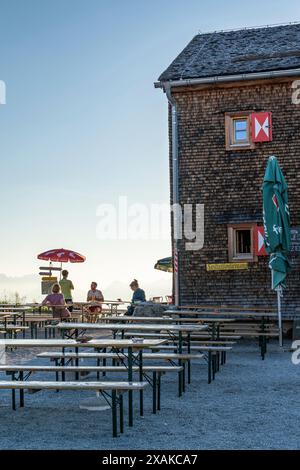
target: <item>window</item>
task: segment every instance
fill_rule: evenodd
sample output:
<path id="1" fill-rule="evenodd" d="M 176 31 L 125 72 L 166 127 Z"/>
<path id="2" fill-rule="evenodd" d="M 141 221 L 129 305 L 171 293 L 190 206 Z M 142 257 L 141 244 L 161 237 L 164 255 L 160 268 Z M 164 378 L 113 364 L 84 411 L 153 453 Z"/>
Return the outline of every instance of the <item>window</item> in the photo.
<path id="1" fill-rule="evenodd" d="M 245 118 L 236 118 L 238 119 L 233 119 L 233 139 L 234 143 L 248 143 L 247 121 L 247 119 Z"/>
<path id="2" fill-rule="evenodd" d="M 246 223 L 248 224 L 237 224 L 228 226 L 228 248 L 229 262 L 242 261 L 257 261 L 257 258 L 254 253 L 254 229 L 256 226 L 256 224 Z"/>
<path id="3" fill-rule="evenodd" d="M 252 254 L 251 253 L 251 230 L 247 229 L 236 229 L 235 232 L 235 256 L 238 257 L 247 257 Z"/>
<path id="4" fill-rule="evenodd" d="M 226 150 L 241 149 L 245 149 L 254 148 L 254 144 L 251 140 L 251 112 L 243 112 L 241 113 L 226 113 L 225 116 L 226 145 Z"/>

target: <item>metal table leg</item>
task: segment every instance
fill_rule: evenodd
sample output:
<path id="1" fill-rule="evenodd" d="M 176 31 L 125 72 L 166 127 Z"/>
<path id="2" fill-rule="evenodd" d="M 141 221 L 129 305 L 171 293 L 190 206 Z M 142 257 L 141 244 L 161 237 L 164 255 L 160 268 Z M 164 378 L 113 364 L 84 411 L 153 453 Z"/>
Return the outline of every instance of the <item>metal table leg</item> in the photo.
<path id="1" fill-rule="evenodd" d="M 128 390 L 128 408 L 129 422 L 129 426 L 132 427 L 133 425 L 133 394 L 132 390 Z M 132 383 L 133 377 L 133 372 L 132 368 L 133 364 L 133 354 L 132 347 L 128 347 L 128 381 Z"/>
<path id="2" fill-rule="evenodd" d="M 143 359 L 142 350 L 140 350 L 139 353 L 139 379 L 142 383 L 143 379 Z M 143 397 L 143 390 L 140 390 L 140 416 L 144 416 Z"/>
<path id="3" fill-rule="evenodd" d="M 117 437 L 117 403 L 116 390 L 112 390 L 112 421 L 113 433 L 113 437 Z"/>

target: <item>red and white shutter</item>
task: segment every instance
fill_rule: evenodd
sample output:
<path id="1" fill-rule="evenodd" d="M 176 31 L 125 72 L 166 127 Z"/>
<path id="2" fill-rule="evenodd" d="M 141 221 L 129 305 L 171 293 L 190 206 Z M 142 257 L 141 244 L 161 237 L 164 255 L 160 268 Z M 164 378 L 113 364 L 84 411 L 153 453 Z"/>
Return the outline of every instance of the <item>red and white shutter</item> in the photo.
<path id="1" fill-rule="evenodd" d="M 254 241 L 254 247 L 255 255 L 260 256 L 266 256 L 267 254 L 265 250 L 264 243 L 264 227 L 262 226 L 257 226 L 256 228 L 255 226 Z"/>
<path id="2" fill-rule="evenodd" d="M 259 113 L 252 113 L 251 117 L 252 127 L 252 142 L 265 142 L 272 141 L 272 112 L 261 112 Z"/>

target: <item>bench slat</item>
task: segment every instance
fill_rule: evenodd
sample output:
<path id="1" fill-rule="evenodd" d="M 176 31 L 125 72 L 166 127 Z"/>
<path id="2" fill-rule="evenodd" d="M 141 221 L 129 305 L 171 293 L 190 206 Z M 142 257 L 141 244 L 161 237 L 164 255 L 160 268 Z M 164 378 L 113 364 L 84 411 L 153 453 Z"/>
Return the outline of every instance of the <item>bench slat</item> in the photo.
<path id="1" fill-rule="evenodd" d="M 26 330 L 30 328 L 27 326 L 10 325 L 0 325 L 0 330 L 13 331 L 17 331 L 17 330 L 21 331 L 22 330 Z"/>
<path id="2" fill-rule="evenodd" d="M 124 335 L 126 337 L 138 337 L 142 336 L 146 338 L 164 338 L 171 339 L 169 334 L 165 333 L 140 333 L 136 332 L 136 333 L 125 332 Z M 220 342 L 221 340 L 230 339 L 237 339 L 235 340 L 241 339 L 241 335 L 222 335 L 221 333 L 220 338 Z M 192 335 L 194 334 L 190 335 L 191 340 L 197 339 L 206 339 L 206 338 L 210 339 L 210 334 L 204 335 L 203 334 L 199 335 Z M 174 342 L 178 342 L 178 340 L 174 340 Z M 184 339 L 185 338 L 187 336 L 183 335 Z"/>
<path id="3" fill-rule="evenodd" d="M 148 384 L 147 382 L 77 382 L 68 382 L 46 381 L 0 381 L 0 389 L 30 389 L 45 390 L 43 389 L 56 390 L 58 389 L 63 390 L 97 390 L 95 391 L 104 390 L 141 390 L 146 388 Z"/>
<path id="4" fill-rule="evenodd" d="M 223 351 L 228 351 L 232 350 L 232 346 L 207 346 L 205 342 L 205 345 L 204 345 L 192 346 L 190 348 L 191 350 L 208 351 L 216 351 L 214 352 Z M 155 349 L 164 350 L 173 350 L 177 346 L 171 345 L 162 345 L 160 346 L 151 346 L 151 348 L 144 348 L 146 349 L 157 350 Z"/>
<path id="5" fill-rule="evenodd" d="M 63 371 L 74 372 L 90 372 L 94 371 L 99 372 L 126 372 L 129 370 L 124 366 L 40 366 L 9 365 L 5 366 L 0 366 L 0 372 L 16 372 L 20 371 L 45 372 L 59 372 Z M 175 371 L 177 372 L 183 370 L 183 366 L 153 366 L 143 366 L 143 371 L 153 371 L 162 372 Z M 133 365 L 132 369 L 134 372 L 139 371 L 139 367 Z"/>
<path id="6" fill-rule="evenodd" d="M 48 352 L 44 352 L 37 355 L 37 357 L 42 358 L 52 358 L 56 359 L 63 358 L 97 358 L 101 359 L 102 358 L 125 358 L 126 356 L 125 354 L 107 353 L 71 353 L 65 352 L 67 353 L 53 352 L 55 353 Z M 184 353 L 180 354 L 174 353 L 162 353 L 164 354 L 156 353 L 143 353 L 143 359 L 194 359 L 198 358 L 199 359 L 203 358 L 203 354 L 197 353 L 199 354 L 194 354 Z"/>

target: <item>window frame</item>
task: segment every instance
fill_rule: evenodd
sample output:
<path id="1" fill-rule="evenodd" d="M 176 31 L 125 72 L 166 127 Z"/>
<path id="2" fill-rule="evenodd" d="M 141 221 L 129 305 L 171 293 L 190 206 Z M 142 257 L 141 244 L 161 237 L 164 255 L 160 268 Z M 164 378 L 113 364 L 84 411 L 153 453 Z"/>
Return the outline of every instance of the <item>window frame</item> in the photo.
<path id="1" fill-rule="evenodd" d="M 246 150 L 255 148 L 255 144 L 252 140 L 252 138 L 251 113 L 252 115 L 253 111 L 245 111 L 241 112 L 225 112 L 225 132 L 226 150 Z M 234 122 L 239 119 L 242 120 L 242 119 L 246 120 L 247 124 L 246 131 L 247 129 L 248 140 L 245 142 L 236 142 L 234 134 Z"/>
<path id="2" fill-rule="evenodd" d="M 228 258 L 229 262 L 258 262 L 257 256 L 255 253 L 255 248 L 254 244 L 255 240 L 255 231 L 258 223 L 237 223 L 235 224 L 228 224 L 227 228 L 228 232 Z M 251 242 L 251 252 L 249 256 L 240 254 L 240 256 L 236 252 L 236 230 L 250 230 Z"/>

